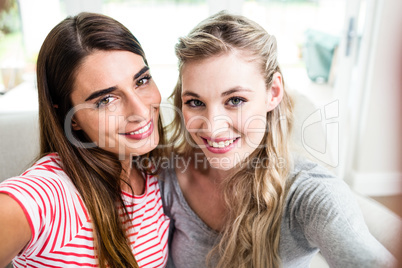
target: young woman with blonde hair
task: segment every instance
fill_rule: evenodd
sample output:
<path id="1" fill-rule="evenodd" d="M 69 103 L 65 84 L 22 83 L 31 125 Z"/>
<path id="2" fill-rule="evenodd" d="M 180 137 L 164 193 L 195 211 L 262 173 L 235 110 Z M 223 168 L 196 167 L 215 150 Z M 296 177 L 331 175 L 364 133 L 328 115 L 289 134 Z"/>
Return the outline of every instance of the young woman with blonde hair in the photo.
<path id="1" fill-rule="evenodd" d="M 285 90 L 283 78 L 277 59 L 275 38 L 254 22 L 244 17 L 222 12 L 208 18 L 197 26 L 186 36 L 179 39 L 176 50 L 179 61 L 179 78 L 172 96 L 177 112 L 171 126 L 175 157 L 171 159 L 172 167 L 163 173 L 164 180 L 160 183 L 165 212 L 172 220 L 170 247 L 171 251 L 170 266 L 179 268 L 190 267 L 231 267 L 235 268 L 308 267 L 313 256 L 320 251 L 332 267 L 389 267 L 395 261 L 391 254 L 369 233 L 356 203 L 347 185 L 316 164 L 295 156 L 289 150 L 289 140 L 293 121 L 292 100 Z"/>
<path id="2" fill-rule="evenodd" d="M 37 78 L 39 101 L 39 114 L 41 149 L 39 160 L 22 175 L 9 179 L 0 184 L 0 266 L 4 267 L 12 258 L 14 267 L 165 267 L 167 260 L 167 235 L 169 220 L 164 214 L 155 173 L 142 159 L 150 159 L 159 155 L 156 146 L 163 144 L 163 131 L 159 114 L 161 96 L 155 83 L 152 79 L 143 49 L 138 41 L 128 29 L 112 18 L 100 14 L 82 13 L 74 17 L 68 17 L 52 29 L 46 38 L 39 53 L 37 63 Z"/>

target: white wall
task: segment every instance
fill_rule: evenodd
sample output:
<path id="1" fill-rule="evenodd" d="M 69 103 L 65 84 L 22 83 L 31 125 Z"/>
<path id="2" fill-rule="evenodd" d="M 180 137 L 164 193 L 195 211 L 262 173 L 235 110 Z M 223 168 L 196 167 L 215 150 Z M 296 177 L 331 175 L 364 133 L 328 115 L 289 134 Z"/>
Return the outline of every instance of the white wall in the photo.
<path id="1" fill-rule="evenodd" d="M 28 56 L 34 58 L 38 52 L 45 38 L 49 32 L 55 25 L 61 21 L 60 10 L 60 5 L 59 0 L 19 0 L 22 21 L 23 39 L 26 52 Z"/>
<path id="2" fill-rule="evenodd" d="M 373 28 L 374 33 L 370 56 L 365 92 L 365 100 L 363 104 L 361 127 L 357 137 L 356 152 L 353 162 L 354 176 L 351 184 L 356 190 L 371 195 L 389 195 L 402 193 L 402 112 L 401 108 L 402 92 L 402 32 L 401 28 L 402 22 L 402 0 L 380 0 L 377 12 L 378 23 Z"/>

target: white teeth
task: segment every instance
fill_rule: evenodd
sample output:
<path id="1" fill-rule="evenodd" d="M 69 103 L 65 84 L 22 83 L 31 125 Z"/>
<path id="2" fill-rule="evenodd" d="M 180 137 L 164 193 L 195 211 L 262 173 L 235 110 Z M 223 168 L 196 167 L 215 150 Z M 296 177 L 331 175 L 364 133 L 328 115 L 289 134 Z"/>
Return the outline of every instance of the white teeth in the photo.
<path id="1" fill-rule="evenodd" d="M 235 139 L 233 140 L 229 140 L 218 142 L 213 142 L 209 140 L 207 140 L 207 141 L 209 145 L 210 146 L 216 148 L 223 148 L 230 145 L 231 144 L 235 141 Z"/>
<path id="2" fill-rule="evenodd" d="M 129 134 L 132 135 L 141 134 L 147 131 L 147 129 L 148 131 L 151 125 L 151 122 L 139 130 L 134 132 L 130 132 Z"/>

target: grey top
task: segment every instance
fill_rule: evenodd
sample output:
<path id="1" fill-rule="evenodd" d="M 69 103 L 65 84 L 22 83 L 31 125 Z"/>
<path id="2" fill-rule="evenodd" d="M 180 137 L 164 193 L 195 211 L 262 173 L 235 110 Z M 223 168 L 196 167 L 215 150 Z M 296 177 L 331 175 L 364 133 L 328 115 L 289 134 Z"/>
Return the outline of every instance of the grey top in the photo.
<path id="1" fill-rule="evenodd" d="M 323 168 L 311 162 L 299 159 L 295 161 L 295 166 L 289 177 L 290 186 L 286 201 L 281 227 L 280 242 L 280 256 L 284 267 L 309 267 L 311 260 L 319 250 L 331 267 L 394 267 L 396 259 L 370 234 L 354 196 L 344 181 L 335 177 Z M 201 268 L 207 267 L 205 257 L 220 238 L 219 234 L 204 223 L 189 206 L 180 189 L 174 167 L 171 166 L 161 174 L 160 186 L 165 212 L 171 220 L 169 243 L 169 256 L 168 267 L 187 268 Z"/>

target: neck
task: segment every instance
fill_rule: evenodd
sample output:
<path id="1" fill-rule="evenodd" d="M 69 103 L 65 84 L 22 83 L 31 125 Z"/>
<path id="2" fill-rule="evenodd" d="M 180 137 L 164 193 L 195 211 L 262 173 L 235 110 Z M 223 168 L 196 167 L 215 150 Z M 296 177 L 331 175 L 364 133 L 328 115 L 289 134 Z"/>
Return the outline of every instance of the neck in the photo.
<path id="1" fill-rule="evenodd" d="M 212 167 L 208 161 L 204 155 L 203 164 L 198 164 L 202 161 L 196 162 L 192 161 L 192 165 L 191 166 L 196 170 L 212 180 L 216 183 L 220 183 L 226 178 L 231 175 L 232 171 L 232 169 L 224 170 L 226 169 L 220 169 Z"/>
<path id="2" fill-rule="evenodd" d="M 213 177 L 220 182 L 226 178 L 230 175 L 230 170 L 224 170 L 215 168 L 210 166 L 209 169 L 209 174 Z"/>
<path id="3" fill-rule="evenodd" d="M 130 158 L 124 161 L 122 161 L 122 166 L 123 168 L 121 176 L 122 180 L 126 181 L 131 187 L 134 192 L 134 195 L 140 195 L 144 193 L 145 187 L 145 181 L 140 171 L 137 170 L 137 168 L 133 167 L 132 163 L 132 159 L 130 156 Z M 121 188 L 125 191 L 130 193 L 131 191 L 130 186 L 129 188 L 127 184 L 123 183 L 122 182 Z"/>

